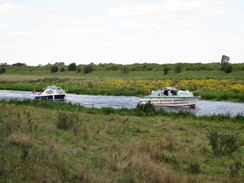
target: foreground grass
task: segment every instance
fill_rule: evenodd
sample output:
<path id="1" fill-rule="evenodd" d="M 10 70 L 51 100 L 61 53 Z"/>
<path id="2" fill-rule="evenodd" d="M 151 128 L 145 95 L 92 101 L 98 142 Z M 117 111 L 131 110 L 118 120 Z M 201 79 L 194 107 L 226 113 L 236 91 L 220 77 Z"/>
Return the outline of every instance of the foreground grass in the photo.
<path id="1" fill-rule="evenodd" d="M 153 112 L 139 114 L 129 111 L 119 112 L 110 108 L 100 109 L 87 109 L 73 105 L 73 108 L 65 104 L 45 103 L 33 105 L 26 101 L 18 102 L 0 102 L 0 182 L 174 182 L 241 182 L 244 177 L 243 156 L 244 150 L 243 146 L 231 154 L 214 154 L 207 138 L 208 129 L 217 129 L 224 134 L 238 134 L 238 144 L 243 144 L 244 140 L 243 129 L 243 117 L 238 121 L 228 118 L 224 120 L 194 118 L 190 115 L 158 115 L 151 116 Z"/>

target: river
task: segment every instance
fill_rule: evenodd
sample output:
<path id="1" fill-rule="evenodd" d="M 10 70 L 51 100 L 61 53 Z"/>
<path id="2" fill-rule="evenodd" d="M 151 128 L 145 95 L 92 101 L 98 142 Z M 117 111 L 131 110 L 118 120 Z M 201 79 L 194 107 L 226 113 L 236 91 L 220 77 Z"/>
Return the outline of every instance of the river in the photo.
<path id="1" fill-rule="evenodd" d="M 104 107 L 121 108 L 135 108 L 138 103 L 139 103 L 140 99 L 139 97 L 116 96 L 104 96 L 96 95 L 98 96 L 90 95 L 82 95 L 70 94 L 66 94 L 66 101 L 75 104 L 79 104 L 86 107 L 91 107 L 100 108 Z M 171 111 L 176 112 L 180 110 L 186 110 L 191 112 L 198 116 L 206 115 L 223 114 L 229 114 L 232 116 L 239 114 L 244 115 L 244 103 L 240 103 L 220 101 L 211 101 L 201 100 L 197 102 L 196 108 L 192 109 L 193 108 L 163 108 L 167 111 Z M 34 99 L 34 94 L 30 91 L 20 91 L 4 90 L 0 90 L 0 100 L 18 99 L 19 100 L 30 99 Z"/>

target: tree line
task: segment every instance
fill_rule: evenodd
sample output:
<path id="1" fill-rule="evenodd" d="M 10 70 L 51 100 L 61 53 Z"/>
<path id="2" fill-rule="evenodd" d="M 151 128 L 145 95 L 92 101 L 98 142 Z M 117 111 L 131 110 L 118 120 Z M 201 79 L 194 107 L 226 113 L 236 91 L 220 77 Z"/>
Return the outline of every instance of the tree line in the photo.
<path id="1" fill-rule="evenodd" d="M 78 65 L 74 62 L 67 65 L 63 62 L 57 62 L 53 64 L 48 64 L 44 66 L 41 65 L 37 66 L 28 66 L 24 63 L 17 63 L 10 65 L 6 63 L 0 63 L 0 73 L 6 72 L 6 68 L 10 67 L 23 68 L 28 68 L 33 70 L 37 69 L 42 70 L 48 70 L 53 73 L 58 72 L 73 71 L 78 72 L 82 72 L 85 74 L 95 71 L 122 71 L 123 73 L 127 73 L 133 71 L 162 71 L 166 76 L 169 72 L 180 73 L 186 71 L 222 71 L 226 73 L 229 73 L 233 71 L 244 71 L 244 63 L 232 64 L 228 61 L 231 59 L 227 56 L 223 55 L 220 62 L 208 63 L 183 63 L 167 64 L 145 63 L 136 63 L 125 65 L 121 64 L 107 63 L 93 64 L 95 63 L 85 64 L 80 64 Z"/>

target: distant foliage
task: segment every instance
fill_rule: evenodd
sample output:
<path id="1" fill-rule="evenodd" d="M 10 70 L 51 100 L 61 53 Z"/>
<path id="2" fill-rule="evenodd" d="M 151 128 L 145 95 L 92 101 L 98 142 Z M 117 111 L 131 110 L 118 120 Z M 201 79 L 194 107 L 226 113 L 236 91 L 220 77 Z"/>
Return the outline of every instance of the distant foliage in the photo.
<path id="1" fill-rule="evenodd" d="M 166 74 L 167 76 L 169 69 L 166 65 L 163 70 L 165 76 Z"/>
<path id="2" fill-rule="evenodd" d="M 71 63 L 68 67 L 68 71 L 76 71 L 76 63 Z"/>
<path id="3" fill-rule="evenodd" d="M 181 73 L 182 71 L 182 66 L 180 64 L 176 64 L 175 69 L 174 68 L 175 73 Z"/>
<path id="4" fill-rule="evenodd" d="M 232 71 L 232 67 L 230 63 L 229 64 L 230 57 L 225 55 L 224 54 L 221 58 L 221 69 L 220 70 L 225 72 L 226 73 L 231 73 Z"/>
<path id="5" fill-rule="evenodd" d="M 19 67 L 23 66 L 26 66 L 26 64 L 24 63 L 16 63 L 11 65 Z"/>
<path id="6" fill-rule="evenodd" d="M 62 67 L 60 70 L 60 72 L 64 72 L 66 70 Z"/>
<path id="7" fill-rule="evenodd" d="M 228 63 L 229 63 L 230 57 L 225 55 L 224 54 L 221 58 L 221 64 Z"/>
<path id="8" fill-rule="evenodd" d="M 59 70 L 58 66 L 55 65 L 51 67 L 50 71 L 53 73 L 57 72 Z"/>
<path id="9" fill-rule="evenodd" d="M 6 69 L 5 68 L 1 68 L 0 70 L 0 74 L 7 72 L 6 71 Z"/>
<path id="10" fill-rule="evenodd" d="M 80 73 L 81 72 L 81 68 L 77 68 L 77 73 Z"/>
<path id="11" fill-rule="evenodd" d="M 123 73 L 129 73 L 129 69 L 128 66 L 124 66 L 122 69 Z"/>
<path id="12" fill-rule="evenodd" d="M 230 64 L 229 64 L 225 65 L 225 67 L 223 69 L 224 72 L 227 73 L 231 73 L 233 68 L 232 69 L 232 65 Z"/>
<path id="13" fill-rule="evenodd" d="M 84 75 L 85 74 L 87 74 L 93 71 L 93 65 L 91 64 L 87 65 L 83 68 Z"/>
<path id="14" fill-rule="evenodd" d="M 63 62 L 56 62 L 55 65 L 65 65 L 65 63 Z"/>

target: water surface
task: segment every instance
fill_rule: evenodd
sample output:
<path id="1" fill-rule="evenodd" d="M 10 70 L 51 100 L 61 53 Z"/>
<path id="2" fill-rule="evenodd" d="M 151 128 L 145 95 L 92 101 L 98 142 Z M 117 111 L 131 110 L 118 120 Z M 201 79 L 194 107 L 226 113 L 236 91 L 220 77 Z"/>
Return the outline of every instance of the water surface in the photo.
<path id="1" fill-rule="evenodd" d="M 79 104 L 86 107 L 91 107 L 100 108 L 104 107 L 121 108 L 135 108 L 138 103 L 140 102 L 140 98 L 138 97 L 116 96 L 86 95 L 66 94 L 66 101 L 75 104 Z M 198 101 L 195 109 L 187 108 L 165 108 L 166 111 L 171 111 L 176 112 L 180 110 L 185 110 L 190 111 L 199 116 L 205 115 L 222 114 L 230 114 L 233 116 L 240 114 L 244 115 L 244 103 L 240 103 L 220 101 L 211 101 L 201 100 Z M 18 99 L 19 100 L 30 99 L 34 99 L 34 94 L 30 91 L 20 91 L 4 90 L 0 90 L 0 100 Z"/>

